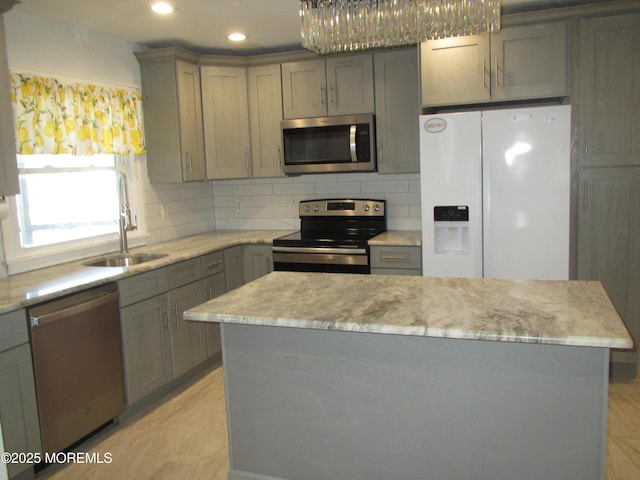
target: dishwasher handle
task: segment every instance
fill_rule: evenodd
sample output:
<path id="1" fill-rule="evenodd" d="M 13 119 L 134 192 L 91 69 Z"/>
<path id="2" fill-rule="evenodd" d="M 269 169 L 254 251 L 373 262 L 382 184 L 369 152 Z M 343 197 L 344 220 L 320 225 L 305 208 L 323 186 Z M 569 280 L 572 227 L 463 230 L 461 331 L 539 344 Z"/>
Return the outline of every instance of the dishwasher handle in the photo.
<path id="1" fill-rule="evenodd" d="M 98 293 L 93 297 L 88 298 L 80 303 L 58 310 L 49 313 L 30 315 L 30 323 L 32 328 L 52 323 L 59 320 L 64 319 L 82 312 L 91 310 L 113 301 L 118 301 L 118 292 L 103 292 Z"/>

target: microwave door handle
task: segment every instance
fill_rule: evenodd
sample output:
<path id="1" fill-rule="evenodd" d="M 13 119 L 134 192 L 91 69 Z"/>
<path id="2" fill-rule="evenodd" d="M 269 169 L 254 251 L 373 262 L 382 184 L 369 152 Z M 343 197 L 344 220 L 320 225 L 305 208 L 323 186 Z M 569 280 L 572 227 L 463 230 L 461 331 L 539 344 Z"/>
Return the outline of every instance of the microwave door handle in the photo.
<path id="1" fill-rule="evenodd" d="M 357 126 L 358 125 L 354 124 L 350 126 L 350 131 L 349 140 L 351 159 L 352 162 L 357 162 L 356 139 Z"/>

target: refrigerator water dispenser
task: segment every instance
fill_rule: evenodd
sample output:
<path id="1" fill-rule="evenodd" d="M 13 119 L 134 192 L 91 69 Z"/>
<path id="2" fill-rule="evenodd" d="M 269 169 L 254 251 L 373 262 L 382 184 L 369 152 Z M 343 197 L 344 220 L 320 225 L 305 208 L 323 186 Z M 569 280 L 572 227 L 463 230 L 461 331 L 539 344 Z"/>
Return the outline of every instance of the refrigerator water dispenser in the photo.
<path id="1" fill-rule="evenodd" d="M 434 243 L 435 253 L 440 254 L 469 254 L 469 210 L 468 206 L 434 206 L 434 232 L 435 236 Z"/>

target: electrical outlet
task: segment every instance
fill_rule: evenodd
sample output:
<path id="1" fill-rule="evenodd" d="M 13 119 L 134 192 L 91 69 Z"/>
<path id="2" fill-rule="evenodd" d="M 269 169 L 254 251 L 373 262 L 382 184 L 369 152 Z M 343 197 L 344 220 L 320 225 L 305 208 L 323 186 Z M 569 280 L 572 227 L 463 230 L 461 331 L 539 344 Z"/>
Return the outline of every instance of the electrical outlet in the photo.
<path id="1" fill-rule="evenodd" d="M 242 212 L 244 207 L 243 202 L 241 199 L 237 199 L 235 205 L 235 210 L 238 212 Z"/>

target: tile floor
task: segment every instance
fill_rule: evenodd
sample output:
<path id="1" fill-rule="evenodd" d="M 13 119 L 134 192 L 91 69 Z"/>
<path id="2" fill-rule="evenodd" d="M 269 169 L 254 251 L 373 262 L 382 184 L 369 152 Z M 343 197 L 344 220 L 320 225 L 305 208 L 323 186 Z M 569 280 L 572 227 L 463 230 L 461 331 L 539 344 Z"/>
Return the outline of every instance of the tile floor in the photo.
<path id="1" fill-rule="evenodd" d="M 228 460 L 225 405 L 222 368 L 218 367 L 207 373 L 167 399 L 155 408 L 131 418 L 122 424 L 110 427 L 80 446 L 79 451 L 111 454 L 113 461 L 109 464 L 73 464 L 66 466 L 50 466 L 37 475 L 36 480 L 100 480 L 104 479 L 137 480 L 187 479 L 194 480 L 227 480 Z M 610 383 L 607 467 L 607 480 L 640 480 L 640 379 L 632 382 L 614 382 Z"/>

